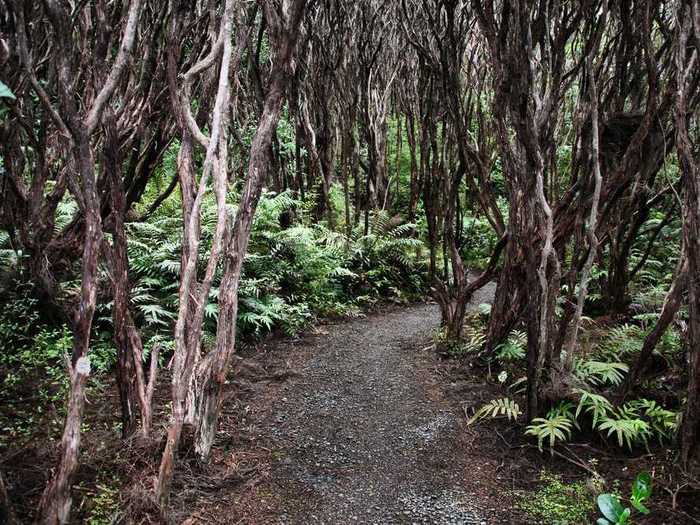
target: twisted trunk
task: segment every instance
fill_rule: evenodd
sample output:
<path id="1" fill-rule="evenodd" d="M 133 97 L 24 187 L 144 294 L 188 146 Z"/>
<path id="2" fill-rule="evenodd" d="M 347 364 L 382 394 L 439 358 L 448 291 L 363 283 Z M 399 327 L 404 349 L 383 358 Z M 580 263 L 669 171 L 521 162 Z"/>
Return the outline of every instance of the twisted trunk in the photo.
<path id="1" fill-rule="evenodd" d="M 195 404 L 195 449 L 199 457 L 204 460 L 208 459 L 213 443 L 223 399 L 223 392 L 230 361 L 235 347 L 238 300 L 238 289 L 243 261 L 246 253 L 254 216 L 265 179 L 268 174 L 270 143 L 278 122 L 290 73 L 300 23 L 306 0 L 295 0 L 290 8 L 289 20 L 280 20 L 272 5 L 266 4 L 265 14 L 273 35 L 278 52 L 270 77 L 262 114 L 252 143 L 247 178 L 234 223 L 225 244 L 224 274 L 220 288 L 216 348 L 202 360 L 197 369 L 198 389 Z"/>
<path id="2" fill-rule="evenodd" d="M 688 98 L 688 76 L 690 72 L 697 72 L 698 50 L 692 49 L 688 57 L 688 44 L 692 34 L 696 43 L 700 40 L 700 0 L 689 0 L 679 3 L 677 14 L 678 21 L 676 55 L 677 81 L 677 92 L 675 117 L 676 131 L 676 145 L 679 163 L 686 187 L 683 211 L 683 227 L 685 250 L 688 260 L 689 277 L 688 282 L 688 329 L 689 333 L 688 356 L 688 394 L 680 431 L 681 461 L 687 467 L 698 450 L 698 443 L 700 439 L 700 281 L 698 277 L 700 273 L 700 158 L 696 157 L 697 148 L 691 144 L 688 126 L 689 115 L 687 110 Z"/>
<path id="3" fill-rule="evenodd" d="M 94 163 L 87 136 L 83 130 L 76 134 L 77 144 L 75 150 L 76 164 L 79 168 L 83 190 L 85 225 L 85 235 L 82 259 L 82 278 L 79 305 L 75 313 L 73 328 L 74 333 L 72 358 L 67 365 L 70 381 L 70 385 L 66 418 L 60 446 L 60 457 L 58 467 L 48 484 L 42 496 L 39 507 L 39 521 L 48 524 L 68 523 L 72 500 L 70 491 L 74 475 L 77 469 L 85 394 L 85 387 L 90 372 L 89 347 L 92 323 L 96 305 L 97 276 L 97 265 L 102 239 L 102 224 L 95 182 Z"/>

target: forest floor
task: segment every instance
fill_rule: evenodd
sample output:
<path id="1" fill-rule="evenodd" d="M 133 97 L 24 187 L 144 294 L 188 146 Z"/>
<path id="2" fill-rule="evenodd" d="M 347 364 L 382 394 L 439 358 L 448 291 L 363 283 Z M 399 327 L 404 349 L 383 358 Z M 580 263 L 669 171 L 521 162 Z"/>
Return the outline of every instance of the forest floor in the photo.
<path id="1" fill-rule="evenodd" d="M 444 379 L 445 370 L 431 345 L 431 332 L 439 323 L 439 311 L 435 305 L 418 305 L 324 326 L 296 341 L 273 342 L 263 350 L 266 356 L 255 376 L 269 379 L 252 383 L 242 380 L 237 386 L 248 393 L 239 398 L 240 406 L 230 406 L 217 447 L 221 484 L 210 494 L 187 490 L 199 484 L 192 477 L 183 485 L 177 513 L 192 523 L 378 523 L 420 523 L 457 524 L 516 523 L 508 495 L 512 480 L 499 472 L 500 459 L 474 443 L 480 435 L 465 426 L 464 404 L 471 401 L 450 391 L 462 386 Z M 248 482 L 226 484 L 227 468 L 250 471 Z M 494 290 L 489 286 L 474 299 L 473 306 L 488 301 Z M 240 377 L 252 366 L 242 366 Z"/>
<path id="2" fill-rule="evenodd" d="M 467 415 L 503 393 L 495 378 L 488 379 L 487 370 L 465 370 L 465 361 L 440 358 L 433 345 L 432 332 L 440 322 L 436 305 L 422 304 L 408 307 L 394 307 L 359 318 L 320 325 L 299 338 L 271 340 L 240 356 L 217 440 L 213 461 L 207 466 L 180 464 L 170 516 L 177 523 L 252 524 L 531 524 L 544 522 L 528 516 L 521 508 L 552 505 L 565 514 L 568 501 L 535 498 L 544 485 L 541 474 L 559 476 L 566 491 L 581 486 L 591 512 L 596 490 L 590 487 L 592 468 L 603 475 L 613 490 L 627 486 L 640 468 L 655 472 L 660 480 L 672 459 L 651 454 L 635 457 L 610 454 L 583 443 L 566 448 L 564 456 L 542 453 L 523 435 L 522 428 L 504 421 L 467 427 Z M 668 495 L 658 486 L 652 515 L 637 523 L 656 524 L 697 523 L 697 519 L 680 510 L 671 512 Z M 472 300 L 472 309 L 492 298 L 493 286 L 486 287 Z M 692 492 L 678 498 L 689 499 L 685 508 L 694 509 Z"/>
<path id="3" fill-rule="evenodd" d="M 581 486 L 590 512 L 597 489 L 587 489 L 594 468 L 607 482 L 608 489 L 624 491 L 638 471 L 645 470 L 656 473 L 651 515 L 637 524 L 675 524 L 700 523 L 697 493 L 677 481 L 672 454 L 666 447 L 632 456 L 607 448 L 595 448 L 586 441 L 566 444 L 556 456 L 541 452 L 523 433 L 523 428 L 501 419 L 467 427 L 467 416 L 487 402 L 504 395 L 504 387 L 484 368 L 469 368 L 469 359 L 445 359 L 435 351 L 432 335 L 439 322 L 438 308 L 430 303 L 404 307 L 387 307 L 360 317 L 324 323 L 295 338 L 271 338 L 241 351 L 236 359 L 210 464 L 199 464 L 185 444 L 178 462 L 167 523 L 198 524 L 507 524 L 545 523 L 528 516 L 522 509 L 549 505 L 565 513 L 569 504 L 550 497 L 541 500 L 544 473 L 558 476 L 565 491 Z M 89 404 L 81 465 L 75 485 L 74 523 L 163 523 L 150 497 L 163 442 L 122 441 L 112 427 L 119 403 L 111 388 Z M 46 481 L 47 467 L 55 463 L 55 449 L 36 437 L 0 456 L 0 466 L 12 481 L 10 497 L 17 502 L 18 516 L 29 521 Z M 161 426 L 167 421 L 168 377 L 163 377 L 159 383 L 156 419 Z M 491 299 L 494 290 L 491 284 L 472 299 L 472 310 Z"/>

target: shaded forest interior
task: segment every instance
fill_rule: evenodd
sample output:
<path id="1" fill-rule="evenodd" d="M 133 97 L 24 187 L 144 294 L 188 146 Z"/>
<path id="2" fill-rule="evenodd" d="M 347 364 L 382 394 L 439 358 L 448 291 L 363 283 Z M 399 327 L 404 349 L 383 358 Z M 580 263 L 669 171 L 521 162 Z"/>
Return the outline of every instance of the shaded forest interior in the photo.
<path id="1" fill-rule="evenodd" d="M 275 336 L 293 337 L 325 320 L 359 316 L 395 303 L 435 302 L 442 320 L 434 332 L 432 350 L 465 378 L 484 381 L 492 398 L 466 410 L 463 426 L 538 447 L 543 463 L 555 457 L 601 481 L 594 462 L 583 462 L 566 444 L 575 442 L 631 461 L 636 490 L 594 488 L 580 516 L 529 515 L 533 523 L 591 523 L 601 511 L 607 523 L 700 523 L 700 265 L 700 0 L 396 0 L 191 0 L 0 1 L 0 522 L 168 522 L 180 484 L 173 483 L 184 464 L 209 465 L 232 382 L 258 343 Z M 494 282 L 494 302 L 469 309 L 475 295 Z M 139 469 L 123 468 L 138 457 Z"/>

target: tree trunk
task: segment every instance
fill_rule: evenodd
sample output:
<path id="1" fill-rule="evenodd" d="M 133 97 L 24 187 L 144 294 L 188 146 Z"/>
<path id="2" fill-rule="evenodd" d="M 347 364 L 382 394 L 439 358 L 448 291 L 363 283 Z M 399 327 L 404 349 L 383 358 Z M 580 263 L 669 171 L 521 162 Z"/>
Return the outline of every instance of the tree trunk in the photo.
<path id="1" fill-rule="evenodd" d="M 677 14 L 677 40 L 676 50 L 677 94 L 675 113 L 676 135 L 676 145 L 680 168 L 686 187 L 683 214 L 683 231 L 689 271 L 688 288 L 689 293 L 688 302 L 689 315 L 688 320 L 689 341 L 688 348 L 688 394 L 680 431 L 681 461 L 684 466 L 688 466 L 698 450 L 698 443 L 700 439 L 700 281 L 698 277 L 700 273 L 700 159 L 693 155 L 697 150 L 690 142 L 687 119 L 692 118 L 687 112 L 688 82 L 688 72 L 697 70 L 698 50 L 693 49 L 689 58 L 687 54 L 690 35 L 694 32 L 695 42 L 700 38 L 700 0 L 690 0 L 686 2 L 679 2 Z"/>
<path id="2" fill-rule="evenodd" d="M 565 346 L 566 352 L 565 366 L 563 371 L 565 378 L 572 372 L 575 352 L 577 347 L 578 333 L 583 312 L 588 293 L 588 288 L 592 268 L 598 251 L 599 243 L 597 232 L 600 199 L 602 184 L 601 164 L 600 160 L 598 92 L 593 71 L 593 57 L 590 53 L 586 60 L 586 70 L 588 82 L 590 104 L 591 138 L 591 150 L 590 155 L 594 182 L 592 199 L 589 217 L 586 226 L 586 234 L 588 241 L 588 252 L 581 273 L 579 292 L 574 312 L 572 318 L 572 324 L 569 338 Z M 546 363 L 550 368 L 554 365 L 555 357 L 549 352 L 545 359 Z M 572 268 L 573 280 L 575 280 L 575 272 Z M 572 266 L 577 263 L 572 262 Z M 568 317 L 565 313 L 564 318 Z"/>
<path id="3" fill-rule="evenodd" d="M 112 282 L 113 300 L 112 312 L 114 332 L 114 340 L 117 351 L 116 380 L 120 400 L 121 410 L 122 435 L 125 437 L 131 434 L 135 425 L 136 416 L 135 412 L 138 402 L 135 365 L 128 332 L 126 327 L 129 307 L 130 284 L 128 278 L 128 262 L 126 233 L 124 227 L 124 216 L 126 212 L 126 201 L 121 176 L 121 163 L 119 157 L 119 146 L 115 119 L 111 115 L 105 117 L 105 139 L 104 170 L 108 175 L 111 188 L 111 222 L 113 234 L 113 249 L 105 239 L 104 244 L 107 265 L 109 269 Z"/>
<path id="4" fill-rule="evenodd" d="M 147 382 L 143 368 L 143 343 L 132 316 L 130 308 L 130 296 L 131 286 L 129 278 L 128 242 L 125 227 L 125 219 L 127 211 L 126 193 L 121 173 L 121 164 L 119 154 L 119 139 L 114 117 L 110 114 L 105 117 L 105 150 L 104 169 L 109 178 L 111 199 L 111 224 L 113 232 L 113 242 L 111 246 L 107 241 L 103 243 L 106 260 L 112 282 L 113 296 L 113 313 L 114 339 L 117 350 L 117 383 L 122 411 L 122 435 L 127 436 L 132 433 L 136 424 L 136 407 L 139 407 L 142 436 L 147 437 L 150 432 L 152 417 L 151 399 L 157 372 L 157 346 L 151 356 L 151 373 Z"/>
<path id="5" fill-rule="evenodd" d="M 0 471 L 0 523 L 3 523 L 7 525 L 16 525 L 18 522 L 11 503 L 9 497 L 2 473 Z"/>
<path id="6" fill-rule="evenodd" d="M 95 181 L 94 162 L 87 135 L 83 130 L 77 137 L 78 144 L 75 149 L 76 163 L 80 171 L 85 207 L 85 236 L 82 261 L 82 279 L 79 305 L 75 314 L 73 330 L 73 352 L 71 362 L 67 365 L 71 382 L 69 393 L 67 413 L 60 449 L 60 458 L 58 467 L 42 495 L 39 507 L 39 516 L 42 523 L 55 524 L 68 522 L 71 505 L 70 490 L 74 474 L 77 469 L 86 382 L 90 372 L 89 348 L 92 324 L 96 303 L 97 281 L 97 264 L 102 238 L 102 224 Z"/>
<path id="7" fill-rule="evenodd" d="M 688 262 L 685 258 L 680 261 L 676 274 L 670 289 L 666 295 L 659 319 L 650 333 L 646 336 L 638 357 L 627 376 L 621 390 L 621 394 L 623 399 L 629 395 L 633 389 L 637 387 L 655 348 L 672 322 L 682 305 L 684 292 L 688 289 Z"/>
<path id="8" fill-rule="evenodd" d="M 349 249 L 352 234 L 351 200 L 349 184 L 351 172 L 352 159 L 354 146 L 351 128 L 343 134 L 342 145 L 342 157 L 341 162 L 344 203 L 345 230 L 346 240 L 346 245 Z"/>
<path id="9" fill-rule="evenodd" d="M 104 110 L 116 89 L 127 65 L 136 36 L 141 9 L 140 0 L 133 0 L 129 3 L 128 15 L 117 53 L 97 93 L 85 112 L 81 114 L 74 92 L 75 73 L 71 59 L 71 44 L 70 13 L 64 6 L 54 2 L 43 3 L 54 30 L 59 36 L 60 48 L 57 65 L 61 115 L 56 120 L 66 123 L 63 130 L 71 139 L 71 156 L 75 164 L 69 176 L 69 186 L 84 215 L 84 232 L 81 288 L 73 322 L 73 348 L 72 357 L 67 365 L 71 383 L 68 398 L 67 414 L 61 442 L 59 463 L 48 484 L 39 503 L 38 521 L 47 524 L 68 523 L 71 505 L 71 487 L 74 475 L 77 470 L 86 383 L 90 372 L 89 348 L 93 318 L 95 314 L 98 279 L 97 264 L 103 237 L 100 201 L 95 173 L 95 161 L 91 147 L 91 137 L 101 123 Z M 46 101 L 46 109 L 56 115 L 55 109 Z"/>
<path id="10" fill-rule="evenodd" d="M 182 20 L 178 17 L 173 17 L 169 45 L 169 84 L 173 111 L 177 114 L 182 136 L 178 167 L 182 188 L 190 188 L 193 193 L 183 194 L 183 251 L 179 292 L 180 303 L 174 333 L 175 347 L 172 383 L 172 414 L 155 489 L 157 501 L 163 508 L 167 504 L 174 471 L 175 460 L 189 403 L 196 407 L 196 390 L 187 396 L 194 387 L 192 381 L 200 353 L 202 325 L 206 307 L 228 229 L 228 213 L 226 204 L 228 155 L 227 132 L 231 111 L 229 75 L 233 58 L 232 38 L 235 0 L 227 0 L 218 33 L 218 37 L 209 54 L 192 66 L 182 77 L 182 83 L 178 89 L 176 77 L 178 32 Z M 211 136 L 206 137 L 190 114 L 190 90 L 196 76 L 217 62 L 220 55 L 220 65 L 215 102 L 210 124 Z M 197 274 L 200 241 L 199 216 L 210 177 L 212 177 L 217 209 L 216 224 L 207 265 L 200 283 Z M 197 184 L 193 168 L 193 138 L 206 150 L 200 178 Z M 243 30 L 239 35 L 233 70 L 237 67 L 248 40 L 248 31 Z M 264 148 L 270 162 L 272 133 Z"/>
<path id="11" fill-rule="evenodd" d="M 307 0 L 294 0 L 290 7 L 288 20 L 280 20 L 273 7 L 266 3 L 265 13 L 268 25 L 274 29 L 278 40 L 273 43 L 278 52 L 270 77 L 263 110 L 251 147 L 248 175 L 232 230 L 226 244 L 224 273 L 220 290 L 216 348 L 204 358 L 197 371 L 199 387 L 196 403 L 195 440 L 195 451 L 202 460 L 208 460 L 214 439 L 223 398 L 223 392 L 230 361 L 235 345 L 238 302 L 238 289 L 243 261 L 246 253 L 253 220 L 269 164 L 268 145 L 278 122 L 286 88 L 290 77 L 290 65 L 293 58 L 301 19 Z"/>
<path id="12" fill-rule="evenodd" d="M 406 131 L 407 141 L 409 145 L 410 157 L 410 175 L 409 194 L 408 217 L 409 223 L 415 220 L 416 209 L 420 195 L 420 182 L 417 158 L 416 153 L 416 143 L 413 113 L 407 113 L 406 118 Z"/>

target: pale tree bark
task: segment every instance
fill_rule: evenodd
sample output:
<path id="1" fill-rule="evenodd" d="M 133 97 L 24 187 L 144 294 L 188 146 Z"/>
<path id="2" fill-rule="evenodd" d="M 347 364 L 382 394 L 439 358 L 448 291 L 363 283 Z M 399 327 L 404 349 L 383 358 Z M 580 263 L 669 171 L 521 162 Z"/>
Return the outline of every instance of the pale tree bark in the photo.
<path id="1" fill-rule="evenodd" d="M 75 173 L 71 188 L 84 213 L 85 227 L 82 260 L 82 276 L 79 302 L 73 321 L 73 350 L 72 357 L 67 364 L 70 382 L 66 421 L 61 441 L 59 462 L 42 496 L 39 507 L 39 522 L 50 524 L 65 523 L 69 521 L 71 502 L 71 483 L 77 469 L 86 384 L 90 371 L 89 349 L 92 323 L 96 305 L 97 279 L 97 265 L 102 239 L 102 224 L 99 199 L 96 184 L 94 155 L 91 144 L 91 136 L 101 122 L 105 107 L 115 91 L 134 43 L 141 6 L 140 0 L 133 0 L 129 6 L 128 17 L 117 55 L 105 82 L 85 114 L 82 116 L 75 99 L 73 87 L 76 74 L 71 68 L 71 49 L 70 15 L 59 2 L 49 1 L 44 3 L 50 20 L 58 36 L 61 51 L 57 67 L 60 88 L 62 92 L 59 112 L 71 135 Z"/>
<path id="2" fill-rule="evenodd" d="M 227 186 L 227 145 L 226 130 L 230 116 L 230 70 L 233 52 L 232 40 L 235 0 L 226 0 L 217 40 L 213 43 L 209 54 L 195 64 L 185 73 L 181 87 L 178 91 L 171 78 L 171 89 L 178 93 L 171 93 L 183 137 L 178 166 L 182 188 L 196 188 L 193 200 L 187 203 L 192 205 L 185 215 L 182 265 L 179 295 L 180 300 L 175 330 L 175 349 L 172 382 L 172 411 L 155 491 L 157 500 L 163 508 L 167 504 L 175 466 L 175 458 L 179 445 L 187 411 L 186 405 L 194 369 L 199 355 L 202 324 L 210 290 L 219 261 L 227 224 L 226 194 Z M 213 65 L 220 55 L 220 64 L 216 99 L 211 120 L 211 137 L 205 136 L 190 113 L 190 90 L 196 76 Z M 217 219 L 207 266 L 201 284 L 197 278 L 197 267 L 200 239 L 199 218 L 209 181 L 213 176 L 217 207 Z M 199 183 L 194 180 L 192 140 L 196 140 L 206 151 Z M 174 18 L 170 46 L 177 47 L 177 30 L 180 25 L 178 20 Z"/>
<path id="3" fill-rule="evenodd" d="M 268 82 L 263 109 L 251 147 L 247 178 L 233 225 L 226 236 L 224 270 L 219 297 L 219 314 L 215 349 L 207 355 L 197 367 L 198 386 L 196 405 L 195 432 L 195 450 L 202 460 L 208 459 L 213 443 L 223 399 L 224 387 L 235 344 L 238 301 L 238 291 L 243 261 L 246 253 L 254 216 L 270 163 L 270 143 L 278 122 L 287 87 L 292 71 L 298 33 L 307 0 L 292 0 L 285 2 L 283 11 L 271 0 L 262 3 L 275 56 Z"/>
<path id="4" fill-rule="evenodd" d="M 588 242 L 588 252 L 581 273 L 578 297 L 571 324 L 570 332 L 565 347 L 566 354 L 564 370 L 565 375 L 570 373 L 573 367 L 575 350 L 577 345 L 578 334 L 585 304 L 588 294 L 588 288 L 592 270 L 598 251 L 599 244 L 597 233 L 602 180 L 600 153 L 599 105 L 593 57 L 598 48 L 599 37 L 586 59 L 585 71 L 588 85 L 588 97 L 590 106 L 591 140 L 590 156 L 593 175 L 593 191 L 590 212 L 586 226 L 586 235 Z M 604 5 L 601 17 L 597 22 L 600 26 L 604 26 L 607 16 L 607 5 Z"/>

